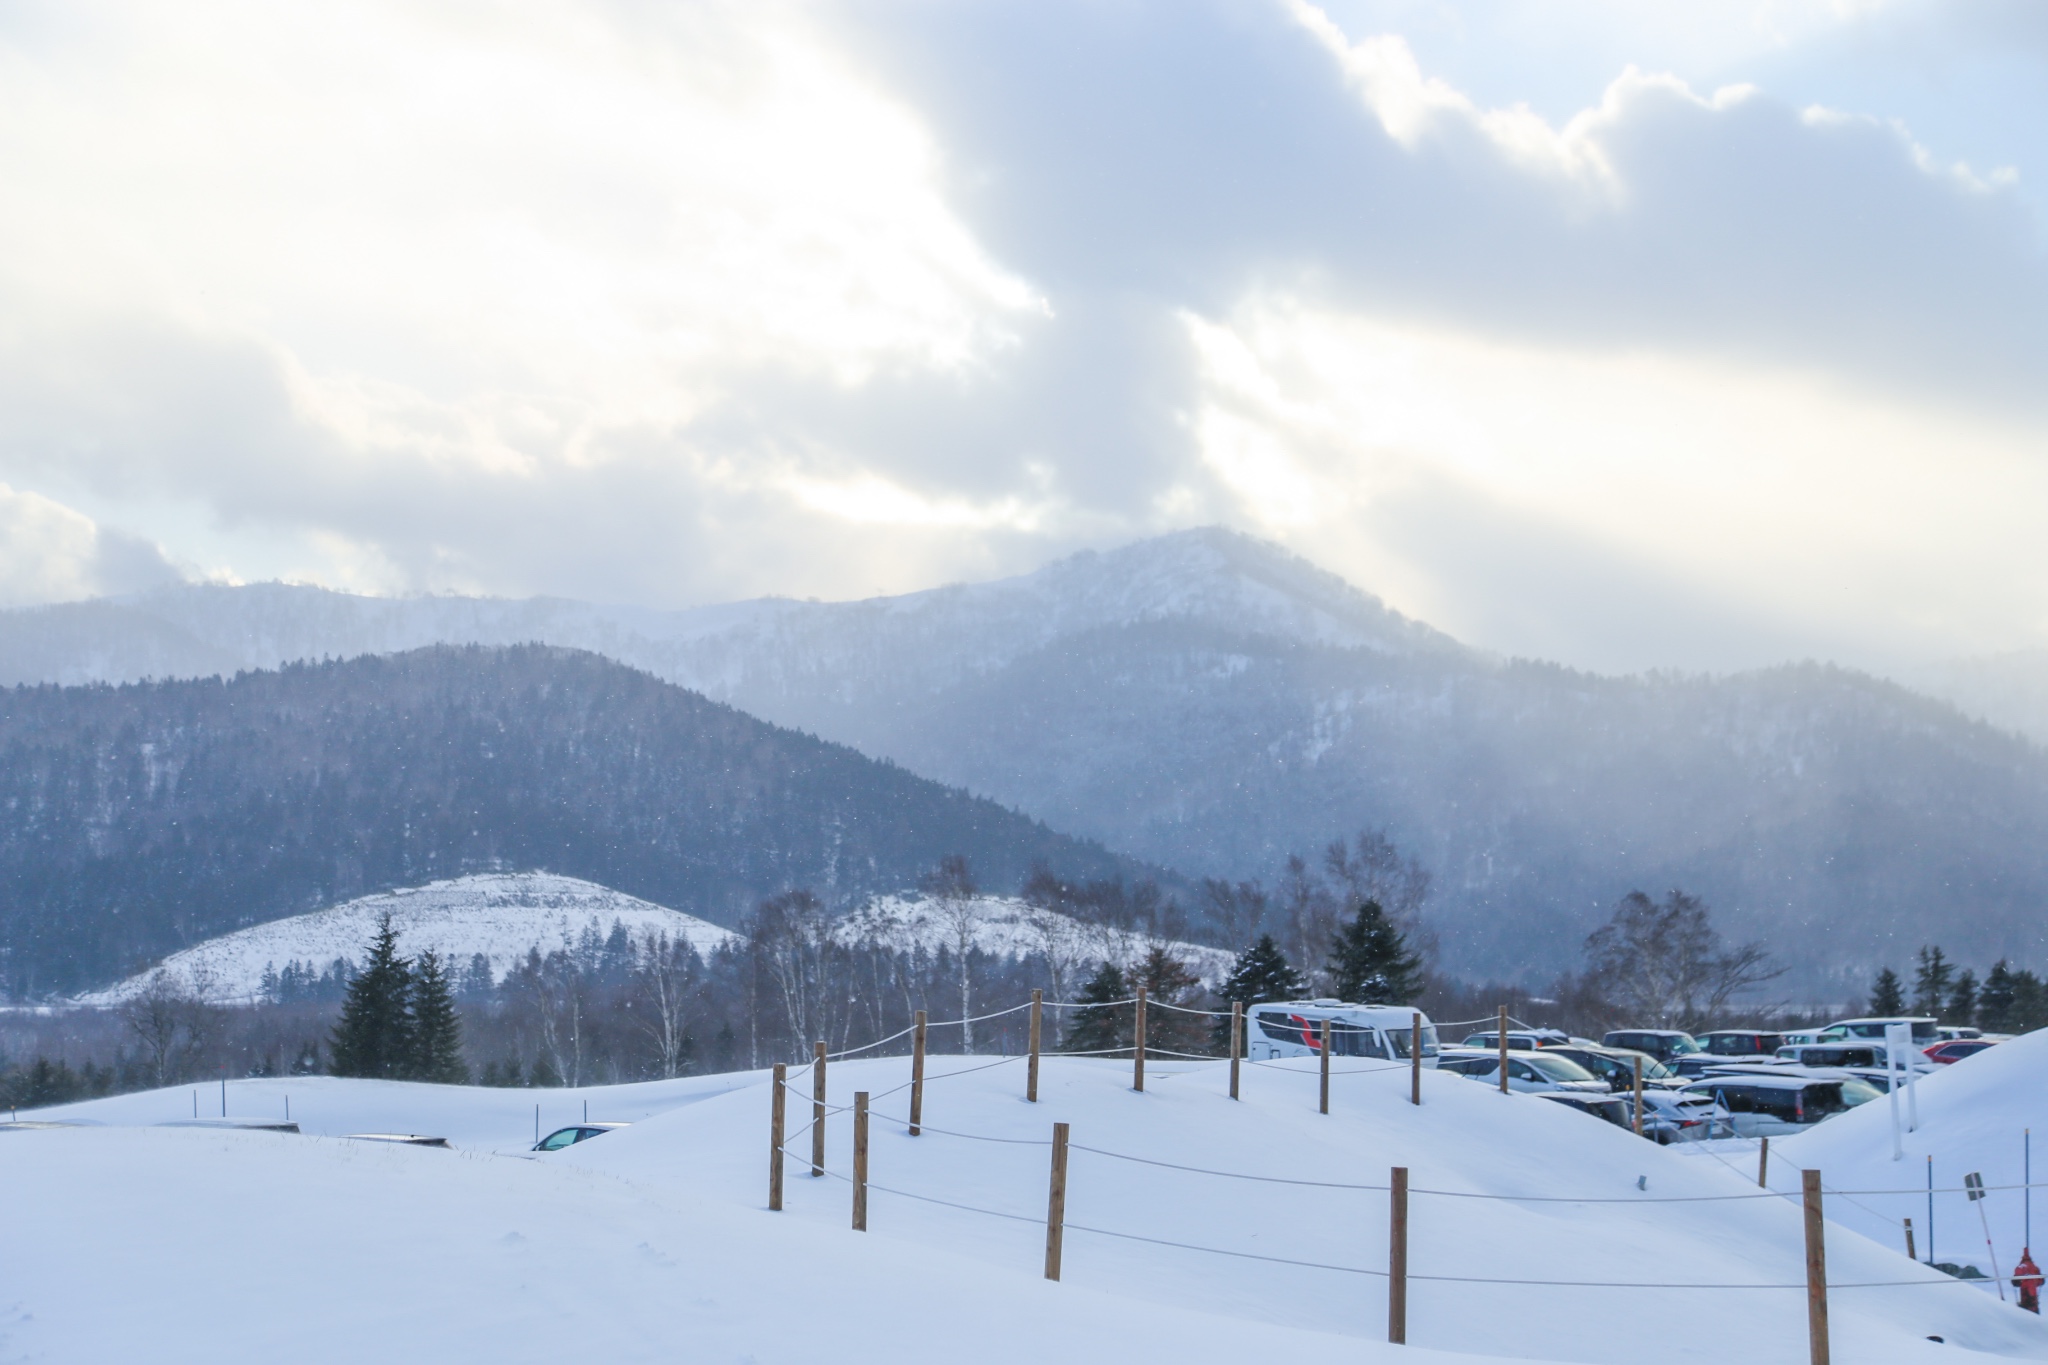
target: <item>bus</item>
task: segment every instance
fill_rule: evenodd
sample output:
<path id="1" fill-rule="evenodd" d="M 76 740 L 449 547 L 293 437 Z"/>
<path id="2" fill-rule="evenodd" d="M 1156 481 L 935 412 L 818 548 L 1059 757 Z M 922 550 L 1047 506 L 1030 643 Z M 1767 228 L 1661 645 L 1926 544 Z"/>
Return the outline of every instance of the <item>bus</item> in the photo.
<path id="1" fill-rule="evenodd" d="M 1332 1057 L 1367 1057 L 1401 1062 L 1409 1059 L 1415 1019 L 1421 1019 L 1421 1055 L 1424 1066 L 1435 1067 L 1439 1048 L 1436 1031 L 1426 1014 L 1411 1007 L 1352 1003 L 1327 998 L 1308 1001 L 1264 1002 L 1246 1007 L 1246 1054 L 1252 1061 L 1319 1055 L 1322 1023 L 1329 1021 Z"/>

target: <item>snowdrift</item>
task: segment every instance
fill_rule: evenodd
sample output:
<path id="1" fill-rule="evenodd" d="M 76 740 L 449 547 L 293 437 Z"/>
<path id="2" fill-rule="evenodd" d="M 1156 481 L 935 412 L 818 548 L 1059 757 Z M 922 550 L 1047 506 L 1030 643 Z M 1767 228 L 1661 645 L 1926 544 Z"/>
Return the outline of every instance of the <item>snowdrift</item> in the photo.
<path id="1" fill-rule="evenodd" d="M 0 1133 L 0 1182 L 12 1228 L 0 1290 L 0 1357 L 63 1361 L 255 1358 L 353 1362 L 396 1346 L 415 1359 L 972 1360 L 993 1365 L 1146 1359 L 1474 1360 L 1804 1362 L 1807 1352 L 1799 1209 L 1709 1159 L 1669 1151 L 1551 1103 L 1430 1072 L 1416 1109 L 1402 1069 L 1341 1068 L 1329 1116 L 1318 1115 L 1312 1063 L 1248 1067 L 1243 1102 L 1230 1101 L 1220 1063 L 1155 1065 L 1137 1094 L 1127 1061 L 1048 1058 L 1038 1104 L 1025 1103 L 1021 1060 L 932 1058 L 921 1137 L 906 1133 L 905 1059 L 833 1063 L 827 1098 L 872 1092 L 870 1232 L 849 1230 L 849 1116 L 827 1118 L 827 1176 L 808 1176 L 808 1068 L 792 1087 L 786 1211 L 765 1211 L 769 1089 L 761 1073 L 579 1091 L 493 1091 L 326 1079 L 231 1082 L 229 1111 L 276 1116 L 287 1096 L 308 1137 L 128 1126 L 190 1116 L 189 1087 L 38 1113 L 108 1126 Z M 1974 1351 L 2048 1360 L 2044 1324 L 1837 1224 L 1829 1227 L 1829 1270 L 1832 1293 L 1835 1360 L 1952 1362 Z M 1414 1186 L 1408 1348 L 1385 1345 L 1386 1193 L 1392 1165 L 1409 1166 Z M 1041 1278 L 1050 1127 L 1073 1125 L 1064 1281 Z M 636 1119 L 634 1126 L 539 1159 L 526 1154 L 539 1101 L 543 1128 L 577 1118 L 586 1099 L 593 1119 Z M 370 1129 L 435 1132 L 455 1140 L 455 1152 L 351 1144 L 336 1135 Z M 200 1113 L 219 1110 L 218 1088 L 198 1091 Z"/>
<path id="2" fill-rule="evenodd" d="M 1821 1168 L 1829 1186 L 1850 1191 L 1924 1189 L 1931 1171 L 1938 1193 L 1933 1196 L 1933 1245 L 1936 1258 L 1993 1272 L 1978 1211 L 1959 1190 L 1967 1173 L 1978 1172 L 1991 1189 L 1983 1205 L 2000 1271 L 2009 1277 L 2025 1236 L 2026 1130 L 2042 1129 L 2043 1141 L 2037 1144 L 2034 1180 L 2048 1182 L 2048 1029 L 2019 1037 L 1937 1071 L 1918 1084 L 1918 1131 L 1904 1131 L 1910 1111 L 1902 1094 L 1899 1106 L 1903 1156 L 1894 1161 L 1889 1100 L 1873 1101 L 1796 1137 L 1773 1143 L 1772 1164 L 1784 1161 L 1772 1183 L 1777 1189 L 1797 1186 L 1796 1165 Z M 1917 1192 L 1909 1195 L 1860 1194 L 1833 1202 L 1829 1216 L 1903 1251 L 1903 1219 L 1912 1218 L 1921 1258 L 1928 1256 L 1928 1196 Z M 2048 1201 L 2039 1199 L 2037 1235 L 2048 1241 Z"/>

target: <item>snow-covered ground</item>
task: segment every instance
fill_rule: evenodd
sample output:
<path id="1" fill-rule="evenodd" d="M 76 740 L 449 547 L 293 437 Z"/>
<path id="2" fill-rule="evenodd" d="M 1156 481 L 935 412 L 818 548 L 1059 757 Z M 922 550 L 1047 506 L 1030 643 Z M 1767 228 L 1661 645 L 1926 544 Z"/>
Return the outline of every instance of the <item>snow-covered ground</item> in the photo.
<path id="1" fill-rule="evenodd" d="M 2034 1179 L 2048 1182 L 2048 1029 L 2023 1036 L 1939 1070 L 1918 1083 L 1918 1131 L 1905 1131 L 1910 1111 L 1903 1094 L 1899 1104 L 1902 1156 L 1894 1161 L 1890 1101 L 1875 1100 L 1794 1138 L 1773 1141 L 1774 1188 L 1796 1188 L 1798 1166 L 1820 1168 L 1829 1187 L 1849 1191 L 1924 1189 L 1931 1168 L 1937 1190 L 1959 1191 L 1966 1173 L 1979 1172 L 1988 1187 L 2025 1184 L 2028 1129 L 2041 1129 L 2043 1139 L 2035 1144 Z M 1962 1192 L 1938 1193 L 1933 1198 L 1933 1250 L 1940 1261 L 1975 1265 L 1989 1275 L 1992 1269 L 1983 1229 L 1988 1224 L 1999 1270 L 2008 1278 L 2026 1236 L 2027 1198 L 2024 1190 L 1991 1188 L 1980 1212 Z M 1920 1257 L 1928 1251 L 1927 1195 L 1858 1194 L 1834 1201 L 1830 1215 L 1878 1240 L 1903 1248 L 1903 1219 L 1912 1218 Z M 2039 1233 L 2048 1241 L 2048 1188 L 2034 1192 Z M 1754 1165 L 1755 1157 L 1728 1153 L 1729 1159 Z"/>
<path id="2" fill-rule="evenodd" d="M 297 960 L 324 971 L 339 957 L 359 962 L 383 915 L 390 914 L 404 954 L 432 949 L 457 970 L 478 953 L 489 957 L 495 978 L 537 946 L 546 953 L 594 926 L 601 936 L 620 923 L 635 940 L 650 932 L 688 939 L 703 954 L 735 936 L 729 931 L 698 918 L 587 881 L 544 873 L 474 875 L 362 898 L 211 939 L 170 956 L 159 966 L 171 977 L 221 1003 L 244 1003 L 259 998 L 264 972 Z M 105 989 L 78 998 L 79 1005 L 116 1005 L 142 989 L 156 968 Z"/>
<path id="3" fill-rule="evenodd" d="M 1126 967 L 1147 952 L 1153 941 L 1136 929 L 1086 923 L 1013 897 L 977 896 L 959 904 L 908 894 L 874 898 L 839 921 L 834 936 L 846 944 L 877 943 L 906 952 L 918 948 L 935 953 L 940 946 L 957 944 L 954 904 L 963 905 L 967 931 L 975 948 L 990 955 L 1024 957 L 1037 953 L 1059 961 L 1069 974 L 1084 973 L 1106 959 Z M 1189 964 L 1210 986 L 1220 986 L 1230 971 L 1234 956 L 1229 951 L 1177 940 L 1159 940 L 1168 951 Z"/>
<path id="4" fill-rule="evenodd" d="M 1021 1062 L 933 1058 L 922 1138 L 905 1133 L 904 1058 L 835 1063 L 829 1097 L 874 1092 L 871 1232 L 848 1229 L 850 1118 L 828 1120 L 826 1179 L 790 1159 L 786 1212 L 764 1210 L 769 1092 L 760 1073 L 578 1091 L 498 1091 L 314 1078 L 230 1083 L 232 1114 L 281 1116 L 286 1095 L 307 1136 L 146 1126 L 191 1115 L 189 1088 L 120 1097 L 37 1114 L 109 1126 L 0 1133 L 0 1361 L 489 1360 L 1010 1362 L 1501 1359 L 1796 1364 L 1807 1352 L 1799 1210 L 1708 1158 L 1660 1148 L 1562 1107 L 1431 1072 L 1420 1109 L 1406 1104 L 1406 1072 L 1342 1068 L 1329 1117 L 1317 1114 L 1312 1064 L 1250 1068 L 1243 1103 L 1229 1101 L 1220 1063 L 1155 1066 L 1144 1094 L 1129 1089 L 1129 1062 L 1048 1058 L 1040 1104 L 1025 1103 Z M 1837 1224 L 1829 1227 L 1829 1275 L 1839 1287 L 1831 1297 L 1835 1360 L 1864 1363 L 1953 1361 L 1975 1352 L 2048 1360 L 2048 1326 Z M 1114 1238 L 1094 1229 L 1370 1272 L 1386 1266 L 1387 1197 L 1377 1190 L 1256 1183 L 1117 1159 L 1110 1152 L 1226 1172 L 1381 1185 L 1391 1165 L 1413 1169 L 1413 1275 L 1614 1282 L 1643 1287 L 1585 1288 L 1418 1279 L 1410 1286 L 1409 1348 L 1384 1345 L 1385 1282 L 1379 1278 Z M 1049 1133 L 1055 1119 L 1073 1124 L 1064 1281 L 1042 1279 Z M 635 1125 L 549 1157 L 528 1157 L 537 1099 L 544 1128 L 589 1114 Z M 432 1132 L 454 1140 L 454 1152 L 345 1142 L 336 1135 L 366 1129 Z M 2041 1092 L 2043 1048 L 2011 1053 Z M 199 1110 L 218 1112 L 219 1089 L 200 1089 Z M 1504 1194 L 1609 1202 L 1515 1202 Z M 809 1118 L 799 1094 L 790 1127 Z"/>

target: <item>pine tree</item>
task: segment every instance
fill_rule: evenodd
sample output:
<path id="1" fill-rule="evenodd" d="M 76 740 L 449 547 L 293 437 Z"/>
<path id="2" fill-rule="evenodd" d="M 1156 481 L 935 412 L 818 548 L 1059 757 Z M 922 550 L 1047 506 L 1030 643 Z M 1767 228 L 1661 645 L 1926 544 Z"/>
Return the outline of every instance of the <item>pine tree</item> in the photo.
<path id="1" fill-rule="evenodd" d="M 1223 1001 L 1241 1003 L 1248 1007 L 1257 1003 L 1299 999 L 1307 994 L 1307 985 L 1288 962 L 1270 934 L 1265 934 L 1238 956 L 1220 992 Z M 1227 1053 L 1230 1022 L 1227 1018 L 1217 1021 L 1214 1031 L 1214 1045 L 1219 1052 Z"/>
<path id="2" fill-rule="evenodd" d="M 451 983 L 437 955 L 431 950 L 422 951 L 414 968 L 410 1001 L 412 1058 L 408 1071 L 412 1079 L 445 1084 L 467 1084 L 469 1075 L 461 1047 L 461 1021 L 454 1004 Z"/>
<path id="3" fill-rule="evenodd" d="M 1145 988 L 1148 1001 L 1146 1039 L 1148 1049 L 1192 1053 L 1201 1048 L 1203 1032 L 1199 1016 L 1172 1009 L 1151 1007 L 1185 1003 L 1201 985 L 1200 977 L 1183 961 L 1175 957 L 1162 946 L 1154 945 L 1135 969 L 1133 985 Z"/>
<path id="4" fill-rule="evenodd" d="M 1950 1024 L 1961 1027 L 1976 1026 L 1978 1010 L 1978 984 L 1973 970 L 1965 969 L 1957 978 L 1946 1011 L 1940 1016 Z"/>
<path id="5" fill-rule="evenodd" d="M 1105 961 L 1083 987 L 1075 1003 L 1083 1007 L 1075 1010 L 1064 1037 L 1063 1048 L 1070 1052 L 1103 1052 L 1132 1046 L 1134 1021 L 1130 1005 L 1111 1005 L 1107 1002 L 1123 1000 L 1130 992 L 1124 974 L 1114 964 Z"/>
<path id="6" fill-rule="evenodd" d="M 1887 967 L 1880 972 L 1873 985 L 1867 1011 L 1873 1017 L 1894 1017 L 1904 1014 L 1905 1004 L 1902 983 L 1894 971 Z"/>
<path id="7" fill-rule="evenodd" d="M 2048 1026 L 2048 994 L 2039 978 L 2031 970 L 2021 969 L 2012 974 L 2013 992 L 2014 996 L 2009 1027 L 2011 1032 L 2024 1033 Z"/>
<path id="8" fill-rule="evenodd" d="M 412 981 L 411 964 L 397 954 L 397 934 L 386 914 L 371 945 L 367 965 L 349 983 L 340 1018 L 334 1030 L 330 1046 L 333 1075 L 399 1080 L 409 1074 L 414 1057 L 411 1011 Z"/>
<path id="9" fill-rule="evenodd" d="M 1335 994 L 1344 1001 L 1383 1004 L 1407 1004 L 1421 993 L 1421 958 L 1408 951 L 1404 938 L 1376 901 L 1366 900 L 1335 938 L 1329 963 Z"/>
<path id="10" fill-rule="evenodd" d="M 1915 1014 L 1939 1017 L 1948 1000 L 1953 978 L 1953 964 L 1948 961 L 1940 946 L 1922 946 L 1916 957 L 1916 968 L 1912 1006 Z"/>
<path id="11" fill-rule="evenodd" d="M 1979 993 L 1978 1008 L 1978 1026 L 1988 1032 L 2012 1032 L 2015 998 L 2015 987 L 2012 973 L 2006 960 L 2000 958 L 1989 972 Z"/>

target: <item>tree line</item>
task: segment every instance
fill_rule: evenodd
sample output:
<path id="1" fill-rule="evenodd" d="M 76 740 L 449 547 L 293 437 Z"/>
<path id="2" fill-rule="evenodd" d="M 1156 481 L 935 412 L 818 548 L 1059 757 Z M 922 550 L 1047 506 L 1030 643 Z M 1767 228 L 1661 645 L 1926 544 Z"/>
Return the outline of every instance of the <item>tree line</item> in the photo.
<path id="1" fill-rule="evenodd" d="M 1910 991 L 1897 972 L 1886 966 L 1873 981 L 1866 1012 L 1875 1017 L 1914 1015 L 1932 1017 L 1949 1026 L 1978 1028 L 1993 1033 L 2021 1033 L 2048 1026 L 2048 983 L 2030 969 L 2012 967 L 2008 959 L 2000 958 L 1980 979 L 1972 968 L 1959 969 L 1938 945 L 1926 945 L 1917 951 Z"/>

